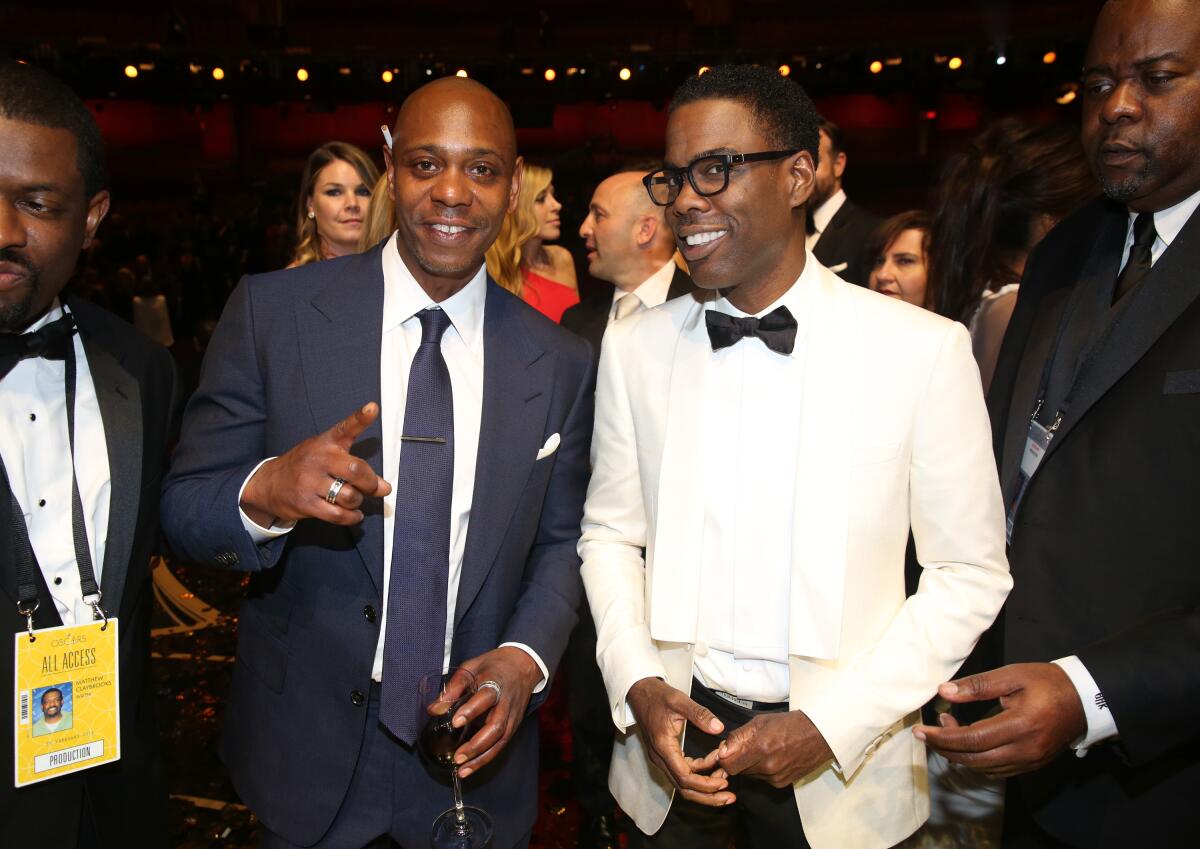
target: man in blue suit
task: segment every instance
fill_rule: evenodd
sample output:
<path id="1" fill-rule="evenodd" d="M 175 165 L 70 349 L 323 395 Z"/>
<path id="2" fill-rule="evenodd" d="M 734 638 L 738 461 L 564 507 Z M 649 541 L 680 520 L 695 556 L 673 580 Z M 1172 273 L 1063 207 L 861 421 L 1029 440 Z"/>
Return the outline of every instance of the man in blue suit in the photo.
<path id="1" fill-rule="evenodd" d="M 163 494 L 163 522 L 172 546 L 181 557 L 253 573 L 241 614 L 237 658 L 221 750 L 238 792 L 262 822 L 268 847 L 427 846 L 432 821 L 452 799 L 445 772 L 423 763 L 412 746 L 420 728 L 415 684 L 422 673 L 462 665 L 482 684 L 455 722 L 477 721 L 457 754 L 468 803 L 487 810 L 495 824 L 494 849 L 526 846 L 536 816 L 537 726 L 531 718 L 572 629 L 580 596 L 578 540 L 593 419 L 588 344 L 547 320 L 486 277 L 483 255 L 518 196 L 522 168 L 510 114 L 493 93 L 471 80 L 450 78 L 426 85 L 404 101 L 385 157 L 399 230 L 383 244 L 363 254 L 248 278 L 234 292 L 216 331 Z"/>

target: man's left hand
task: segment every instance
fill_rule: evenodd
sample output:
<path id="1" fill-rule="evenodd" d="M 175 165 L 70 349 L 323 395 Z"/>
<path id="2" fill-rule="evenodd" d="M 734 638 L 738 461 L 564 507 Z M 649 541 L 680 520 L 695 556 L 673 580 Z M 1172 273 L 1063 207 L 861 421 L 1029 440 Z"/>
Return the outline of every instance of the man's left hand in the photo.
<path id="1" fill-rule="evenodd" d="M 533 689 L 542 678 L 542 672 L 528 653 L 516 647 L 503 646 L 460 664 L 475 676 L 477 684 L 491 680 L 500 686 L 499 694 L 491 687 L 479 687 L 474 695 L 457 712 L 453 722 L 456 727 L 462 727 L 479 717 L 487 715 L 481 728 L 456 751 L 455 759 L 459 766 L 459 776 L 465 777 L 493 760 L 510 740 L 524 717 Z"/>
<path id="2" fill-rule="evenodd" d="M 730 775 L 742 774 L 760 778 L 777 788 L 788 787 L 832 758 L 833 754 L 824 738 L 807 716 L 801 710 L 758 715 L 731 733 L 721 744 L 717 751 L 720 765 Z"/>
<path id="3" fill-rule="evenodd" d="M 999 699 L 1003 711 L 968 726 L 960 726 L 950 714 L 939 715 L 940 728 L 922 725 L 914 727 L 914 734 L 949 760 L 971 767 L 991 777 L 1010 777 L 1038 769 L 1050 762 L 1088 729 L 1078 693 L 1066 673 L 1056 665 L 1048 662 L 1011 665 L 943 684 L 939 688 L 939 695 L 955 704 L 994 699 Z"/>

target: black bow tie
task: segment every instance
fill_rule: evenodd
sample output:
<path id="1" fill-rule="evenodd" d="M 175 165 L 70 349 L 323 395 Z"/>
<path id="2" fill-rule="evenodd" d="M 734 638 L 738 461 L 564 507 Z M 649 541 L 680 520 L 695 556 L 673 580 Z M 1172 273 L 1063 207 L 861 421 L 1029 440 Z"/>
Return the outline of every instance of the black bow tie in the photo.
<path id="1" fill-rule="evenodd" d="M 760 319 L 749 317 L 737 317 L 713 310 L 706 311 L 705 316 L 709 338 L 714 351 L 730 346 L 746 337 L 759 337 L 768 348 L 781 354 L 789 355 L 793 350 L 797 333 L 797 323 L 786 306 L 780 306 Z"/>
<path id="2" fill-rule="evenodd" d="M 4 377 L 23 359 L 34 357 L 60 360 L 66 358 L 68 347 L 76 330 L 75 320 L 72 315 L 66 314 L 60 318 L 47 324 L 34 332 L 21 334 L 0 334 L 0 378 Z"/>

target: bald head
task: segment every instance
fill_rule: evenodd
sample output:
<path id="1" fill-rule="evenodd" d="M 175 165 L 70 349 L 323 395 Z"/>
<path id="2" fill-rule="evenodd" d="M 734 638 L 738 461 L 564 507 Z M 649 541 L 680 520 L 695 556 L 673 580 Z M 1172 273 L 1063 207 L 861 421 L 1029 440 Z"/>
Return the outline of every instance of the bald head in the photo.
<path id="1" fill-rule="evenodd" d="M 653 205 L 642 181 L 643 171 L 628 171 L 615 174 L 602 181 L 596 188 L 589 206 L 589 213 L 579 231 L 588 251 L 589 272 L 593 277 L 610 281 L 621 290 L 632 291 L 668 261 L 674 252 L 674 236 L 665 225 L 663 208 Z"/>
<path id="2" fill-rule="evenodd" d="M 483 264 L 485 252 L 495 239 L 506 213 L 515 207 L 522 171 L 512 119 L 507 107 L 487 88 L 467 78 L 449 77 L 425 85 L 406 98 L 396 118 L 391 149 L 385 148 L 389 190 L 395 205 L 398 251 L 406 266 L 429 295 L 440 302 L 466 286 Z"/>
<path id="3" fill-rule="evenodd" d="M 465 117 L 487 129 L 498 152 L 511 164 L 516 158 L 516 136 L 511 114 L 506 106 L 491 90 L 474 80 L 454 76 L 439 79 L 422 86 L 407 97 L 400 107 L 392 133 L 395 146 L 419 144 L 421 139 L 436 131 L 443 123 L 460 121 Z"/>

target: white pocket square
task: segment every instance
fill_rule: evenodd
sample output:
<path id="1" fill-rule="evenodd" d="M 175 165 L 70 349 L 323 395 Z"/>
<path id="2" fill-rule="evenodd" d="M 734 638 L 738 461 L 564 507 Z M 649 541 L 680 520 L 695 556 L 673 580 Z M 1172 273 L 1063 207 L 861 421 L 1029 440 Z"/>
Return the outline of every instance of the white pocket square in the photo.
<path id="1" fill-rule="evenodd" d="M 848 265 L 848 262 L 844 262 L 828 267 L 828 270 L 836 274 L 837 274 L 847 269 Z"/>
<path id="2" fill-rule="evenodd" d="M 537 454 L 535 462 L 549 456 L 555 452 L 559 446 L 561 440 L 559 433 L 553 433 L 546 441 L 544 445 Z"/>

